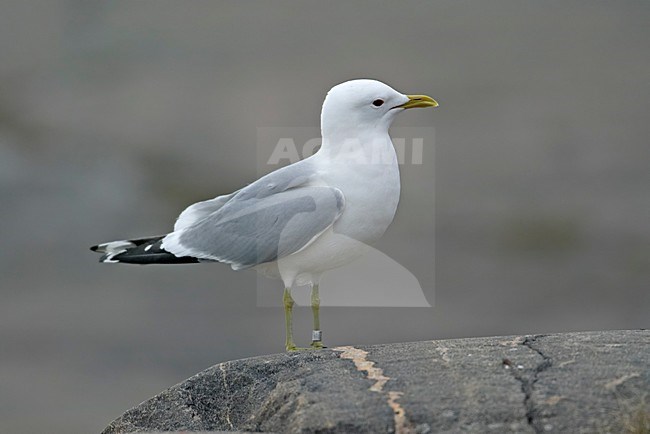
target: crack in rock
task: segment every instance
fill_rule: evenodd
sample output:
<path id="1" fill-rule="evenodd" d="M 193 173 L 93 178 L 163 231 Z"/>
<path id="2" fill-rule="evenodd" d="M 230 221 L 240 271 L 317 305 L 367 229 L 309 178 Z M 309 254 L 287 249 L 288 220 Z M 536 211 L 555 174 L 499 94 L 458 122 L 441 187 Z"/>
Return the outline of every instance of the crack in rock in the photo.
<path id="1" fill-rule="evenodd" d="M 439 353 L 441 357 L 441 358 L 445 364 L 450 364 L 451 360 L 448 355 L 449 348 L 442 346 L 437 346 L 436 348 Z"/>
<path id="2" fill-rule="evenodd" d="M 614 390 L 619 386 L 625 382 L 631 379 L 636 378 L 640 376 L 640 374 L 636 372 L 633 373 L 629 374 L 628 374 L 621 377 L 608 382 L 604 385 L 605 389 L 606 389 L 610 391 Z"/>
<path id="3" fill-rule="evenodd" d="M 384 393 L 386 396 L 386 401 L 393 412 L 394 426 L 394 432 L 397 434 L 410 434 L 415 432 L 407 418 L 405 411 L 398 401 L 403 396 L 403 392 L 397 391 L 383 391 L 384 386 L 390 379 L 390 377 L 385 376 L 382 369 L 375 366 L 375 362 L 366 359 L 369 352 L 350 346 L 335 347 L 333 350 L 341 352 L 340 358 L 352 360 L 357 370 L 366 372 L 366 378 L 375 382 L 368 390 L 378 393 Z"/>
<path id="4" fill-rule="evenodd" d="M 229 398 L 228 403 L 226 409 L 226 420 L 232 430 L 234 426 L 230 418 L 231 410 L 229 385 L 228 384 L 226 374 L 227 376 L 226 370 L 225 363 L 222 363 L 218 365 L 222 373 L 222 377 L 224 385 L 224 389 L 226 393 Z"/>
<path id="5" fill-rule="evenodd" d="M 551 367 L 553 363 L 551 358 L 533 345 L 538 340 L 546 335 L 536 335 L 534 336 L 526 336 L 520 344 L 528 348 L 538 354 L 543 360 L 533 369 L 532 375 L 524 375 L 514 370 L 512 371 L 513 377 L 521 383 L 521 389 L 524 394 L 523 404 L 526 411 L 526 417 L 528 424 L 536 433 L 540 433 L 544 432 L 543 427 L 539 427 L 536 418 L 539 412 L 533 399 L 533 394 L 535 385 L 539 378 L 539 374 Z"/>
<path id="6" fill-rule="evenodd" d="M 200 416 L 199 411 L 197 408 L 197 403 L 195 402 L 195 398 L 190 392 L 187 397 L 185 402 L 185 406 L 187 410 L 190 414 L 191 419 L 198 422 L 202 420 Z"/>
<path id="7" fill-rule="evenodd" d="M 403 392 L 389 391 L 388 394 L 388 404 L 394 412 L 395 433 L 400 434 L 412 433 L 412 431 L 406 418 L 405 412 L 403 408 L 397 401 L 403 394 Z"/>

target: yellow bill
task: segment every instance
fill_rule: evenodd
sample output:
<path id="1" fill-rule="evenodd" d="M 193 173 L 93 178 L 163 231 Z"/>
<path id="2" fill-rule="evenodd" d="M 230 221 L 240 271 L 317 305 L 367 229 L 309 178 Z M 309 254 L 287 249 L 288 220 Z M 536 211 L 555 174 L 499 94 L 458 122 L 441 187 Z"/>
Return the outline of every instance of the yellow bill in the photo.
<path id="1" fill-rule="evenodd" d="M 396 107 L 401 108 L 408 109 L 413 108 L 438 107 L 439 104 L 432 98 L 428 96 L 424 95 L 407 95 L 409 101 Z"/>

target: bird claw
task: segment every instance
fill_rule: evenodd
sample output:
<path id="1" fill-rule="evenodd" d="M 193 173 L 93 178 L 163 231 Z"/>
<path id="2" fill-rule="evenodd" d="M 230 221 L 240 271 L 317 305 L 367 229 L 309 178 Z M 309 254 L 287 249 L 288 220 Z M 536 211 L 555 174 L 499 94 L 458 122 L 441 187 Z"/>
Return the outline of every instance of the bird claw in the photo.
<path id="1" fill-rule="evenodd" d="M 316 350 L 321 349 L 328 348 L 326 347 L 325 347 L 321 341 L 313 341 L 310 345 L 311 348 Z"/>
<path id="2" fill-rule="evenodd" d="M 286 349 L 287 352 L 302 351 L 309 351 L 318 350 L 326 348 L 320 341 L 315 341 L 317 342 L 312 342 L 309 347 L 298 347 L 294 344 L 286 345 L 285 349 Z"/>

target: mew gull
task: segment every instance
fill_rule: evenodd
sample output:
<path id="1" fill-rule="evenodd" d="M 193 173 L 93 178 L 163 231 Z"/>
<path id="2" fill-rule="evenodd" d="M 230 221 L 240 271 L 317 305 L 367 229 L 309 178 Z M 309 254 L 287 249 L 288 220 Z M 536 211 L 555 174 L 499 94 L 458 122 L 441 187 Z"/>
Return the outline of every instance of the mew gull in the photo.
<path id="1" fill-rule="evenodd" d="M 405 109 L 438 106 L 437 101 L 425 95 L 405 95 L 378 81 L 360 78 L 337 85 L 329 91 L 322 106 L 321 119 L 322 146 L 314 155 L 268 174 L 236 192 L 191 205 L 180 214 L 171 233 L 161 236 L 109 242 L 90 248 L 102 253 L 101 262 L 141 264 L 167 264 L 209 262 L 227 262 L 235 271 L 252 268 L 267 276 L 280 278 L 284 284 L 283 304 L 285 309 L 286 350 L 296 350 L 292 335 L 292 310 L 294 303 L 291 293 L 293 285 L 311 285 L 311 301 L 313 316 L 312 348 L 323 348 L 319 317 L 319 281 L 323 272 L 346 264 L 368 251 L 368 246 L 382 236 L 394 218 L 400 195 L 400 182 L 398 161 L 388 130 L 396 115 Z"/>

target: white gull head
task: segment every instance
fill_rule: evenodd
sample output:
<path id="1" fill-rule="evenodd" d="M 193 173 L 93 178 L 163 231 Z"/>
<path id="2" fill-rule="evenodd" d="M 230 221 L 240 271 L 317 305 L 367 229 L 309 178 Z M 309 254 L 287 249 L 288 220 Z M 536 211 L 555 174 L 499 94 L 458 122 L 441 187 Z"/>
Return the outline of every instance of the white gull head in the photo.
<path id="1" fill-rule="evenodd" d="M 408 108 L 421 107 L 434 107 L 438 105 L 432 98 L 422 95 L 405 95 L 397 91 L 380 81 L 368 79 L 358 79 L 345 82 L 335 86 L 329 91 L 322 106 L 321 119 L 321 133 L 324 141 L 357 138 L 370 132 L 374 134 L 385 134 L 398 113 Z"/>

